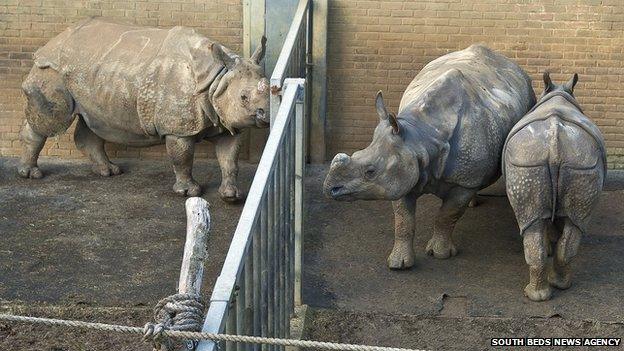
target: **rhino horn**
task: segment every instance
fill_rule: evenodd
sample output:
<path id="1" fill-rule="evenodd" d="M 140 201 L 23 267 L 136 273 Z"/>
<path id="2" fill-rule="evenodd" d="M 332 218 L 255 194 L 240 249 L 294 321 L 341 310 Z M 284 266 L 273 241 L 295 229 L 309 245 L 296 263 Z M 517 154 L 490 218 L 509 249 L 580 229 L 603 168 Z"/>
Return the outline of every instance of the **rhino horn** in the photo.
<path id="1" fill-rule="evenodd" d="M 331 168 L 336 168 L 334 167 L 342 165 L 346 165 L 350 162 L 350 158 L 347 154 L 343 153 L 340 153 L 336 154 L 331 163 Z"/>
<path id="2" fill-rule="evenodd" d="M 251 58 L 256 64 L 259 64 L 262 59 L 264 58 L 266 50 L 266 46 L 267 38 L 264 36 L 262 36 L 260 45 L 258 46 L 252 55 Z"/>

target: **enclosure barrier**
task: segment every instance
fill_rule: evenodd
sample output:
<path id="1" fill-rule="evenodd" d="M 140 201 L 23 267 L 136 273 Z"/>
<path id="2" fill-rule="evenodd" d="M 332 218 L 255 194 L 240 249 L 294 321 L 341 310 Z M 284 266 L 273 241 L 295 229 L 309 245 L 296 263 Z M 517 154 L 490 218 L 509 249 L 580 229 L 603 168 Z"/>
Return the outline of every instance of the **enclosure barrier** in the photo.
<path id="1" fill-rule="evenodd" d="M 221 272 L 215 284 L 202 331 L 216 334 L 224 330 L 229 334 L 249 335 L 288 338 L 290 321 L 294 311 L 296 286 L 300 284 L 301 234 L 303 158 L 303 105 L 304 79 L 286 79 L 283 98 L 251 186 Z M 214 351 L 217 345 L 210 341 L 203 341 L 197 347 L 198 351 Z M 259 345 L 238 344 L 238 350 L 260 349 Z M 227 343 L 219 350 L 235 350 L 237 345 Z M 282 349 L 284 347 L 270 347 L 262 344 L 262 350 Z"/>
<path id="2" fill-rule="evenodd" d="M 309 71 L 311 56 L 311 47 L 312 35 L 311 0 L 300 0 L 286 37 L 270 79 L 271 90 L 270 103 L 271 124 L 272 126 L 278 111 L 282 97 L 282 91 L 285 79 L 290 78 L 306 78 L 306 83 L 305 91 L 309 93 Z"/>

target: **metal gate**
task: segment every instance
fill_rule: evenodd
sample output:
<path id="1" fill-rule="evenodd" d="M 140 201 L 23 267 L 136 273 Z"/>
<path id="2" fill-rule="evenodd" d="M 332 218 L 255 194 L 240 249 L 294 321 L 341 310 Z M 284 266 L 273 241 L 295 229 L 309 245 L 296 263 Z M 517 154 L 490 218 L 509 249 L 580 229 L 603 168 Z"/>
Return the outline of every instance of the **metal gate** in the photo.
<path id="1" fill-rule="evenodd" d="M 275 337 L 290 337 L 290 320 L 293 315 L 295 306 L 301 303 L 302 228 L 303 212 L 303 181 L 305 158 L 305 142 L 307 113 L 305 108 L 307 59 L 310 45 L 310 0 L 301 0 L 271 78 L 271 130 L 221 272 L 214 286 L 202 331 L 206 332 Z M 202 341 L 195 348 L 200 351 L 212 351 L 216 348 L 230 350 L 283 350 L 283 346 L 252 345 L 227 343 L 220 345 L 210 341 Z"/>

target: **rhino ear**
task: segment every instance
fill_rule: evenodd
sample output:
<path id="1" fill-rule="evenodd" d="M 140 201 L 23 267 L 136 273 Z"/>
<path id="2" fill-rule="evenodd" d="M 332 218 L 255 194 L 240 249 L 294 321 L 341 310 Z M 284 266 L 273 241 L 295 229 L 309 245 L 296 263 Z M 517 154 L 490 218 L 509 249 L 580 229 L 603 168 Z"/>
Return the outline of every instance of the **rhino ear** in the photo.
<path id="1" fill-rule="evenodd" d="M 251 59 L 252 60 L 257 64 L 259 64 L 264 57 L 265 55 L 267 38 L 264 36 L 262 36 L 260 45 L 256 48 L 255 52 L 252 54 Z"/>
<path id="2" fill-rule="evenodd" d="M 545 71 L 543 75 L 544 84 L 544 92 L 547 93 L 553 90 L 554 89 L 554 85 L 551 80 L 549 73 L 549 72 Z"/>
<path id="3" fill-rule="evenodd" d="M 578 74 L 576 73 L 575 72 L 573 76 L 566 84 L 565 82 L 564 88 L 570 92 L 571 93 L 573 93 L 575 85 L 577 84 L 578 80 Z"/>
<path id="4" fill-rule="evenodd" d="M 376 106 L 376 110 L 381 120 L 385 120 L 388 119 L 388 114 L 383 97 L 382 92 L 381 90 L 377 92 L 375 106 Z"/>
<path id="5" fill-rule="evenodd" d="M 226 52 L 225 51 L 221 45 L 215 42 L 212 46 L 212 50 L 213 54 L 216 59 L 224 64 L 228 70 L 230 70 L 234 68 L 234 67 L 237 63 L 237 58 L 232 57 Z"/>
<path id="6" fill-rule="evenodd" d="M 393 134 L 398 135 L 400 132 L 400 128 L 398 122 L 397 117 L 394 113 L 390 112 L 388 116 L 389 116 L 389 122 L 393 129 Z"/>

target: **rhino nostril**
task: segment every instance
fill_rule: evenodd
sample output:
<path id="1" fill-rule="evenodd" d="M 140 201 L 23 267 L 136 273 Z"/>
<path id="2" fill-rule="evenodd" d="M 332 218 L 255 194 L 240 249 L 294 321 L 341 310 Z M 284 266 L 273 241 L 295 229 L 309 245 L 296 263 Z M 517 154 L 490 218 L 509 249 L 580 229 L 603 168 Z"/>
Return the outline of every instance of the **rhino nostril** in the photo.
<path id="1" fill-rule="evenodd" d="M 340 194 L 344 188 L 344 186 L 336 186 L 331 188 L 330 192 L 332 196 L 336 196 Z"/>

